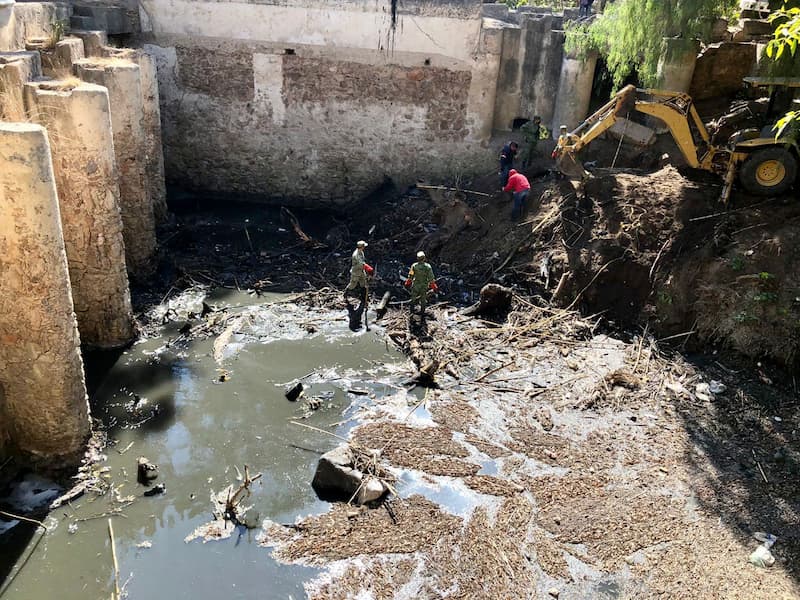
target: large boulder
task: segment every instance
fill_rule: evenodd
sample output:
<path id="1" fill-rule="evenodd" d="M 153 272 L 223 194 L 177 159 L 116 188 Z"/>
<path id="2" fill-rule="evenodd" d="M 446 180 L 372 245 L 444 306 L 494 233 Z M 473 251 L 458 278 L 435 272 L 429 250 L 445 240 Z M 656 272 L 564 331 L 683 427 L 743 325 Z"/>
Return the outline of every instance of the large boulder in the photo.
<path id="1" fill-rule="evenodd" d="M 348 501 L 352 498 L 357 504 L 363 504 L 379 499 L 388 491 L 388 487 L 378 478 L 365 474 L 354 467 L 354 456 L 350 445 L 344 444 L 321 456 L 311 485 L 321 499 L 331 501 Z"/>

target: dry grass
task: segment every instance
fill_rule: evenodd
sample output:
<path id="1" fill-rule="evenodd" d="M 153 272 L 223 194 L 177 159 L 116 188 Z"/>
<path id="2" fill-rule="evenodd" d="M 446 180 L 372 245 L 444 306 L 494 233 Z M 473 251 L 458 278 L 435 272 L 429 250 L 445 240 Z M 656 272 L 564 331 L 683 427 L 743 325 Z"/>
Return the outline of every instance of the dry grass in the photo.
<path id="1" fill-rule="evenodd" d="M 50 81 L 44 81 L 39 83 L 39 88 L 45 90 L 50 91 L 67 92 L 72 90 L 81 85 L 84 82 L 75 76 L 68 76 L 63 78 Z"/>
<path id="2" fill-rule="evenodd" d="M 291 530 L 274 525 L 267 532 L 268 542 L 281 541 L 285 542 L 276 551 L 279 557 L 290 560 L 304 559 L 312 563 L 320 564 L 326 560 L 336 560 L 361 555 L 409 553 L 430 549 L 437 541 L 449 533 L 460 529 L 462 520 L 444 512 L 434 503 L 420 496 L 413 496 L 407 499 L 388 501 L 383 508 L 371 509 L 359 509 L 343 504 L 334 504 L 329 512 L 305 519 L 297 528 L 298 532 L 293 534 Z"/>

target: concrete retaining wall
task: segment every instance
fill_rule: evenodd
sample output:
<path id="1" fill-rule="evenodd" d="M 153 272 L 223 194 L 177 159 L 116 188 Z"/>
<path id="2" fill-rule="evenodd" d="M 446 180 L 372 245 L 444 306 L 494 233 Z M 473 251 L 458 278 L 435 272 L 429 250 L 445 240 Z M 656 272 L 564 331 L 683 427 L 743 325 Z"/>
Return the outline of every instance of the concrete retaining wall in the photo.
<path id="1" fill-rule="evenodd" d="M 55 461 L 76 462 L 89 435 L 88 409 L 77 326 L 74 314 L 54 176 L 46 132 L 39 124 L 1 123 L 0 128 L 0 233 L 0 279 L 4 288 L 0 298 L 0 377 L 4 398 L 2 410 L 5 431 L 13 439 L 17 450 L 34 461 L 46 457 Z"/>

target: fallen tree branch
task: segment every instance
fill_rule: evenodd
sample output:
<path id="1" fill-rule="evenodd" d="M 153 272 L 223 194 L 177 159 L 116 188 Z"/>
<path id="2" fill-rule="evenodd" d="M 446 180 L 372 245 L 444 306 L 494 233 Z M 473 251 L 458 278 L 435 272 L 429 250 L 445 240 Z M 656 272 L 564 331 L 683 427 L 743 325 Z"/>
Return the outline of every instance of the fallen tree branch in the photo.
<path id="1" fill-rule="evenodd" d="M 0 510 L 0 515 L 16 520 L 19 520 L 35 524 L 43 528 L 45 532 L 49 532 L 48 527 L 42 522 L 38 520 Z"/>
<path id="2" fill-rule="evenodd" d="M 461 189 L 443 186 L 438 186 L 418 184 L 415 186 L 419 189 L 428 190 L 454 191 L 458 192 L 469 193 L 480 196 L 487 197 L 492 197 L 492 194 L 489 194 L 481 192 L 470 190 Z"/>
<path id="3" fill-rule="evenodd" d="M 281 215 L 288 219 L 293 229 L 297 235 L 303 242 L 305 245 L 318 248 L 320 247 L 324 247 L 324 245 L 306 234 L 301 227 L 297 218 L 287 207 L 281 207 Z"/>

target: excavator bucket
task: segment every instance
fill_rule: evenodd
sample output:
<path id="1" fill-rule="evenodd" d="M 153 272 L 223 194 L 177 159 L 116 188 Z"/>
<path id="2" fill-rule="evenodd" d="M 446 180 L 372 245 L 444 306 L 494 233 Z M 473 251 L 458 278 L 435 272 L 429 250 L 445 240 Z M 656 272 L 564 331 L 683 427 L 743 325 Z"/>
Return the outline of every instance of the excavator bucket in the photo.
<path id="1" fill-rule="evenodd" d="M 587 176 L 587 173 L 581 164 L 577 162 L 574 156 L 568 152 L 564 152 L 557 158 L 556 165 L 557 169 L 568 178 L 581 179 Z"/>

